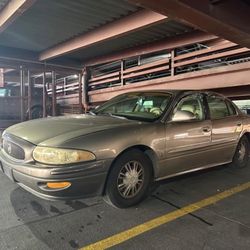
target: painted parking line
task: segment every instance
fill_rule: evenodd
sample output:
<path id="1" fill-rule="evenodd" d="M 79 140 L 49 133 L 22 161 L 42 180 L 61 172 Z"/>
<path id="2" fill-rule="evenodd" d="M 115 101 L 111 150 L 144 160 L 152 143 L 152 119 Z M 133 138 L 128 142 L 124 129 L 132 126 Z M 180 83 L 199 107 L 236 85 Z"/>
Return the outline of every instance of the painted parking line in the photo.
<path id="1" fill-rule="evenodd" d="M 217 202 L 233 195 L 242 191 L 246 190 L 250 188 L 250 182 L 248 182 L 232 188 L 225 191 L 192 204 L 186 206 L 182 208 L 169 213 L 151 220 L 144 223 L 122 232 L 114 235 L 82 248 L 80 250 L 106 249 L 119 244 L 137 236 L 167 223 L 184 216 L 188 214 L 196 211 L 200 209 L 213 204 Z"/>

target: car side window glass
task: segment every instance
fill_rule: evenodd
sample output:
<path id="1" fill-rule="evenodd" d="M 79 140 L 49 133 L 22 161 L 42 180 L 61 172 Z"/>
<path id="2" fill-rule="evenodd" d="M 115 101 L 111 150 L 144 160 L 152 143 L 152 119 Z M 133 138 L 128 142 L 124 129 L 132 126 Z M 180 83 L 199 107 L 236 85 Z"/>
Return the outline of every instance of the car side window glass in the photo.
<path id="1" fill-rule="evenodd" d="M 215 119 L 219 119 L 224 118 L 230 116 L 228 107 L 225 101 L 221 97 L 215 96 L 208 96 L 207 99 L 210 112 L 210 117 L 212 120 Z"/>
<path id="2" fill-rule="evenodd" d="M 203 103 L 203 99 L 201 95 L 191 95 L 181 99 L 176 108 L 174 112 L 175 113 L 178 111 L 187 112 L 194 116 L 196 118 L 195 120 L 199 121 L 204 120 L 205 115 L 204 114 Z"/>
<path id="3" fill-rule="evenodd" d="M 229 101 L 227 101 L 228 108 L 229 112 L 229 115 L 232 116 L 237 115 L 237 112 L 235 108 L 231 102 Z"/>

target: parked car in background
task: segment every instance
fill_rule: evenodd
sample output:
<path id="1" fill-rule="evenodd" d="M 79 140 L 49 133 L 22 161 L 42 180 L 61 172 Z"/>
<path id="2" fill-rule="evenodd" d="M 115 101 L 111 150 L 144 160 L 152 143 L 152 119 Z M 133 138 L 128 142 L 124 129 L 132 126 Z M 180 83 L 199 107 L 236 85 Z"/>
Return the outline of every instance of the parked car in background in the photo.
<path id="1" fill-rule="evenodd" d="M 4 87 L 0 88 L 0 123 L 4 123 L 5 121 L 9 121 L 9 122 L 13 121 L 17 122 L 21 120 L 21 107 L 20 86 L 6 86 L 8 87 Z M 43 107 L 42 103 L 43 95 L 43 89 L 41 88 L 32 88 L 31 105 L 31 118 L 34 119 L 41 118 L 43 115 Z M 26 97 L 24 103 L 25 118 L 28 119 L 28 101 Z M 47 96 L 48 109 L 50 109 L 49 107 L 50 101 L 48 97 Z M 27 87 L 25 90 L 27 94 Z"/>
<path id="2" fill-rule="evenodd" d="M 153 182 L 167 178 L 223 164 L 230 163 L 239 168 L 247 166 L 249 161 L 250 117 L 244 114 L 228 99 L 223 96 L 211 92 L 189 91 L 149 91 L 145 92 L 134 92 L 121 95 L 100 106 L 88 115 L 79 115 L 33 120 L 13 126 L 4 131 L 2 138 L 2 147 L 0 153 L 0 164 L 4 173 L 11 179 L 30 192 L 40 197 L 51 200 L 64 199 L 73 199 L 96 195 L 103 195 L 108 202 L 116 207 L 125 208 L 136 204 L 145 198 Z"/>
<path id="3" fill-rule="evenodd" d="M 237 105 L 238 108 L 244 113 L 250 115 L 250 100 L 248 99 L 244 99 L 242 100 L 233 100 L 234 104 Z"/>

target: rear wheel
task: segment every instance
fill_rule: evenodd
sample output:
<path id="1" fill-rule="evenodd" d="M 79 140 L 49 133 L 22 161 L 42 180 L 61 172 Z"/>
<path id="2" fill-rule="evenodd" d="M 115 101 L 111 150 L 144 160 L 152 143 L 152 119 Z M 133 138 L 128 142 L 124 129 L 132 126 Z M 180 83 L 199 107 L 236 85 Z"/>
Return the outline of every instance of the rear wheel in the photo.
<path id="1" fill-rule="evenodd" d="M 248 166 L 249 162 L 249 157 L 250 145 L 247 137 L 245 136 L 243 136 L 240 140 L 236 149 L 236 150 L 235 154 L 233 158 L 232 165 L 233 166 L 240 168 L 243 168 Z"/>
<path id="2" fill-rule="evenodd" d="M 126 152 L 119 157 L 114 164 L 108 177 L 105 195 L 105 201 L 114 206 L 120 208 L 124 208 L 132 206 L 137 204 L 141 201 L 147 196 L 152 179 L 152 168 L 150 160 L 144 153 L 137 149 L 133 149 Z"/>

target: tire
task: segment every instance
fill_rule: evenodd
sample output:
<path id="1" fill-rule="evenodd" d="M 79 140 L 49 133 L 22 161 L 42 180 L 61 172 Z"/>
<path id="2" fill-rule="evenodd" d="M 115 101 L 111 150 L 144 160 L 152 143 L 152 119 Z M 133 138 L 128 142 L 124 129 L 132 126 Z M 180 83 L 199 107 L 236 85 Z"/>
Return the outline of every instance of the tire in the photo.
<path id="1" fill-rule="evenodd" d="M 247 167 L 249 163 L 249 158 L 250 146 L 248 138 L 245 136 L 243 136 L 240 140 L 237 146 L 235 154 L 233 158 L 233 160 L 231 164 L 233 167 L 242 168 Z"/>
<path id="2" fill-rule="evenodd" d="M 133 206 L 141 202 L 148 194 L 153 175 L 152 166 L 150 159 L 141 151 L 136 149 L 127 151 L 123 154 L 117 159 L 113 165 L 110 173 L 108 177 L 107 182 L 104 199 L 107 203 L 115 207 L 120 208 L 125 208 Z"/>

